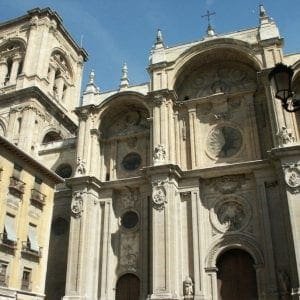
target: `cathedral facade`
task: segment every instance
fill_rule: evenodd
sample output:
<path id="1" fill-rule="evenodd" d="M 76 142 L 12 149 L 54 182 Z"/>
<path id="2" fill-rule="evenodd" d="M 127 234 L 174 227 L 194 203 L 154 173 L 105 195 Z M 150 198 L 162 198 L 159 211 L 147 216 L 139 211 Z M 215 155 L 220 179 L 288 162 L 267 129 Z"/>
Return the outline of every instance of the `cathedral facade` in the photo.
<path id="1" fill-rule="evenodd" d="M 101 92 L 95 83 L 95 75 L 93 71 L 80 99 L 82 72 L 87 53 L 77 45 L 64 27 L 58 14 L 50 9 L 33 9 L 22 17 L 0 24 L 0 134 L 39 162 L 65 179 L 65 183 L 56 185 L 44 296 L 31 294 L 17 299 L 112 300 L 155 300 L 300 299 L 300 114 L 287 112 L 276 98 L 268 76 L 273 67 L 281 62 L 294 68 L 293 89 L 300 97 L 300 54 L 287 55 L 283 54 L 283 40 L 275 23 L 261 5 L 258 27 L 216 36 L 212 26 L 208 28 L 206 37 L 198 41 L 170 47 L 165 46 L 162 34 L 159 30 L 150 55 L 148 70 L 150 77 L 149 83 L 133 86 L 129 84 L 127 65 L 123 66 L 120 86 L 116 91 Z M 22 290 L 16 280 L 11 289 Z M 32 273 L 40 267 L 38 262 L 32 266 Z M 6 191 L 1 191 L 4 201 Z"/>

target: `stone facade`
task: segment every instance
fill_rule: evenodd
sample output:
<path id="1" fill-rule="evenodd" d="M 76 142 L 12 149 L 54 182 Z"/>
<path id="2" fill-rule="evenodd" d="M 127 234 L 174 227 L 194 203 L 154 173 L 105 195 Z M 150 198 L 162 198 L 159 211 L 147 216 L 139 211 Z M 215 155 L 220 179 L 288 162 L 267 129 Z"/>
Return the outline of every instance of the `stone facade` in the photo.
<path id="1" fill-rule="evenodd" d="M 221 263 L 225 254 L 235 249 L 249 256 L 254 277 L 256 299 L 300 299 L 300 254 L 299 249 L 300 201 L 300 114 L 284 112 L 268 80 L 269 71 L 280 61 L 295 68 L 293 87 L 297 95 L 300 89 L 300 54 L 285 55 L 282 48 L 283 42 L 275 23 L 260 5 L 259 27 L 217 36 L 210 27 L 207 36 L 200 41 L 167 48 L 159 31 L 149 59 L 150 83 L 134 86 L 129 85 L 127 65 L 123 66 L 119 90 L 101 93 L 95 82 L 95 73 L 92 72 L 79 107 L 79 95 L 82 67 L 87 53 L 76 45 L 63 26 L 58 15 L 49 9 L 29 11 L 27 15 L 0 25 L 0 85 L 0 124 L 1 134 L 49 168 L 66 179 L 66 183 L 58 185 L 56 189 L 46 284 L 46 298 L 51 299 L 82 299 L 121 300 L 125 285 L 135 296 L 131 299 L 174 299 L 215 300 L 220 298 Z"/>

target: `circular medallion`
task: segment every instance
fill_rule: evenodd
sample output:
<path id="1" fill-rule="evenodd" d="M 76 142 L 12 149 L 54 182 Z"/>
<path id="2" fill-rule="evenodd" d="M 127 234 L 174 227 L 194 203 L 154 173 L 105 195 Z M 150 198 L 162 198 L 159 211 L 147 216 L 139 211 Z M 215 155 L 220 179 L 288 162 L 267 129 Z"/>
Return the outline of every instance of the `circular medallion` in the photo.
<path id="1" fill-rule="evenodd" d="M 124 228 L 128 229 L 132 229 L 137 226 L 138 222 L 139 222 L 139 218 L 137 213 L 133 211 L 128 211 L 124 213 L 121 218 L 121 224 Z"/>
<path id="2" fill-rule="evenodd" d="M 139 168 L 141 164 L 142 160 L 140 155 L 137 153 L 133 152 L 128 154 L 123 158 L 122 163 L 123 168 L 127 171 L 133 171 Z"/>
<path id="3" fill-rule="evenodd" d="M 251 217 L 251 209 L 249 203 L 241 199 L 238 199 L 234 197 L 228 197 L 218 202 L 210 212 L 211 221 L 215 228 L 222 232 L 226 232 L 239 231 L 246 227 Z"/>
<path id="4" fill-rule="evenodd" d="M 238 153 L 241 148 L 242 144 L 242 136 L 241 132 L 237 129 L 233 127 L 227 126 L 218 127 L 213 129 L 210 133 L 207 139 L 207 149 L 211 155 L 217 158 L 226 158 L 231 157 Z"/>

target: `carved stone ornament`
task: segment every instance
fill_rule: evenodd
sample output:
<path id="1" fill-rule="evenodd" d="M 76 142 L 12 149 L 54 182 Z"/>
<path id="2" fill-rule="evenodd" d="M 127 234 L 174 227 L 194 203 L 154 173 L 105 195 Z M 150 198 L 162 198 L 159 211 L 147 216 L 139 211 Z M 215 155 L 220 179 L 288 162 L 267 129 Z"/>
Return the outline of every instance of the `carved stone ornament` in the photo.
<path id="1" fill-rule="evenodd" d="M 291 192 L 294 193 L 299 193 L 300 191 L 300 165 L 298 164 L 292 164 L 290 165 L 286 165 L 282 167 L 284 167 L 285 179 L 286 183 L 290 189 Z"/>
<path id="2" fill-rule="evenodd" d="M 227 197 L 219 201 L 218 201 L 210 213 L 211 221 L 214 226 L 218 231 L 223 232 L 229 232 L 240 231 L 245 228 L 249 221 L 251 217 L 251 209 L 249 204 L 245 200 L 235 197 Z"/>
<path id="3" fill-rule="evenodd" d="M 139 248 L 139 235 L 140 234 L 137 233 L 133 234 L 129 234 L 131 235 L 126 234 L 121 236 L 120 258 L 120 266 L 121 268 L 126 270 L 127 271 L 136 271 L 138 266 Z"/>
<path id="4" fill-rule="evenodd" d="M 241 175 L 237 176 L 226 176 L 214 178 L 209 181 L 209 183 L 215 191 L 217 191 L 223 194 L 229 194 L 233 193 L 237 190 L 240 189 L 245 182 L 245 176 Z"/>
<path id="5" fill-rule="evenodd" d="M 81 217 L 83 210 L 83 194 L 84 193 L 76 191 L 78 192 L 74 192 L 73 194 L 71 206 L 71 211 L 74 217 L 77 218 Z"/>
<path id="6" fill-rule="evenodd" d="M 162 181 L 157 181 L 153 183 L 152 194 L 152 203 L 154 208 L 158 210 L 163 210 L 165 205 L 165 203 L 167 203 L 166 195 L 166 191 L 163 185 L 165 183 Z"/>
<path id="7" fill-rule="evenodd" d="M 212 129 L 207 138 L 206 145 L 209 156 L 216 159 L 228 158 L 238 154 L 243 144 L 243 139 L 242 134 L 240 130 L 231 126 L 224 125 L 218 126 Z"/>
<path id="8" fill-rule="evenodd" d="M 185 295 L 184 299 L 189 299 L 192 297 L 189 297 L 194 295 L 193 287 L 193 283 L 192 279 L 188 276 L 187 276 L 184 281 L 184 297 Z"/>
<path id="9" fill-rule="evenodd" d="M 277 134 L 279 142 L 279 145 L 282 146 L 294 143 L 295 142 L 295 138 L 291 130 L 292 129 L 289 129 L 284 126 L 279 130 L 279 132 Z"/>
<path id="10" fill-rule="evenodd" d="M 154 161 L 154 164 L 157 165 L 161 164 L 162 163 L 166 160 L 166 151 L 164 145 L 158 144 L 160 145 L 157 145 L 154 149 L 153 157 Z"/>
<path id="11" fill-rule="evenodd" d="M 83 160 L 79 157 L 77 158 L 77 162 L 75 176 L 76 177 L 82 176 L 86 174 L 86 169 L 85 165 L 86 165 L 85 161 Z"/>

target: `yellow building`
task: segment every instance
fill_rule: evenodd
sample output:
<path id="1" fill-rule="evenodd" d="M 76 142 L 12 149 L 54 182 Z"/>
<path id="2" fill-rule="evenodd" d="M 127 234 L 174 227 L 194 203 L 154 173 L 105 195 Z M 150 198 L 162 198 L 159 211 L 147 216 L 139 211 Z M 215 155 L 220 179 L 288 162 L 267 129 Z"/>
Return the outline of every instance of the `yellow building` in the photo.
<path id="1" fill-rule="evenodd" d="M 0 299 L 44 299 L 44 294 L 45 280 L 47 264 L 48 250 L 53 204 L 54 190 L 55 185 L 64 181 L 58 176 L 49 170 L 4 138 L 0 136 L 0 224 L 0 231 L 1 235 L 0 244 Z"/>

